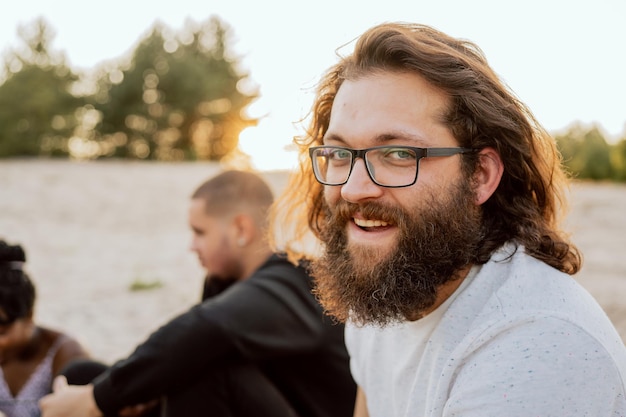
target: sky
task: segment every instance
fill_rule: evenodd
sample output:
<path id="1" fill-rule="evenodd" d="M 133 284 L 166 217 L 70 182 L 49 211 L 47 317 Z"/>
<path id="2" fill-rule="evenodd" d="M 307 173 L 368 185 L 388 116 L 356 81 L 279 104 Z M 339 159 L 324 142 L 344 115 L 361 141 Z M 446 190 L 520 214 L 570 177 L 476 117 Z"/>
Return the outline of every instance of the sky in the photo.
<path id="1" fill-rule="evenodd" d="M 384 22 L 401 21 L 427 24 L 454 36 L 477 42 L 494 69 L 524 103 L 529 106 L 540 123 L 552 133 L 559 133 L 578 121 L 586 127 L 596 123 L 611 141 L 626 136 L 626 4 L 624 0 L 529 0 L 510 2 L 498 0 L 314 0 L 182 0 L 170 1 L 110 0 L 103 3 L 65 0 L 21 0 L 3 8 L 0 14 L 0 54 L 18 46 L 17 27 L 43 16 L 56 32 L 52 47 L 65 52 L 70 66 L 78 71 L 94 69 L 101 62 L 118 58 L 130 52 L 157 20 L 176 30 L 182 29 L 187 18 L 199 22 L 215 15 L 231 27 L 234 36 L 233 51 L 242 58 L 242 68 L 259 88 L 261 96 L 250 108 L 250 115 L 262 118 L 258 126 L 244 131 L 240 139 L 241 149 L 251 156 L 255 169 L 264 170 L 293 168 L 296 164 L 296 153 L 286 150 L 294 135 L 303 133 L 303 127 L 299 122 L 309 111 L 317 81 L 323 72 L 337 61 L 337 49 L 346 54 L 351 50 L 350 42 L 371 26 Z"/>

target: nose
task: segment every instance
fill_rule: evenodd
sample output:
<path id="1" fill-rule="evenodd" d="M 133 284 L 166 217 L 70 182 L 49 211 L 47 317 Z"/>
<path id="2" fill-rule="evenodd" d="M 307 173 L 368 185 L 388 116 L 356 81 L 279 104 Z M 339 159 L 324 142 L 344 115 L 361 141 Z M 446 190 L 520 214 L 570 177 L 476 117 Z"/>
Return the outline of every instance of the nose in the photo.
<path id="1" fill-rule="evenodd" d="M 197 252 L 197 249 L 196 238 L 197 237 L 193 236 L 190 241 L 189 248 L 189 250 L 193 252 Z"/>
<path id="2" fill-rule="evenodd" d="M 346 183 L 341 188 L 341 196 L 345 201 L 356 203 L 360 201 L 380 197 L 384 192 L 382 188 L 373 182 L 368 173 L 363 159 L 359 158 L 355 162 L 351 173 Z"/>

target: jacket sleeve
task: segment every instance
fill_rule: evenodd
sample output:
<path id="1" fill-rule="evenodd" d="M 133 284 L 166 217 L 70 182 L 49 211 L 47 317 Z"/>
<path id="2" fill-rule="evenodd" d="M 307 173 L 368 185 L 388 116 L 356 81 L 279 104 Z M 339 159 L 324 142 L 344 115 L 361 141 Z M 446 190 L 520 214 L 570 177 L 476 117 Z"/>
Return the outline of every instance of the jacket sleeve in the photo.
<path id="1" fill-rule="evenodd" d="M 94 395 L 99 408 L 106 414 L 113 413 L 125 406 L 140 403 L 165 395 L 173 389 L 189 383 L 205 374 L 213 365 L 222 363 L 225 358 L 239 355 L 253 361 L 261 361 L 268 358 L 312 350 L 320 343 L 323 331 L 322 312 L 310 291 L 308 278 L 302 269 L 287 264 L 277 268 L 262 269 L 249 279 L 234 285 L 221 294 L 203 302 L 158 329 L 127 358 L 116 363 L 106 372 L 94 381 Z"/>

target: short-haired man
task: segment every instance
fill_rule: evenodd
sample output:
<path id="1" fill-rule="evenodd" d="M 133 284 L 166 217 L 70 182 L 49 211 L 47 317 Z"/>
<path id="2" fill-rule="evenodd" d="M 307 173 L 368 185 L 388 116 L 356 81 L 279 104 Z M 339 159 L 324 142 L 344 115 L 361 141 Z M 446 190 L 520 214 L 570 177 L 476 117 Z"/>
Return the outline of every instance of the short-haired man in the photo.
<path id="1" fill-rule="evenodd" d="M 162 398 L 160 414 L 175 417 L 214 416 L 323 417 L 351 417 L 356 388 L 349 371 L 348 358 L 343 339 L 343 327 L 326 317 L 311 292 L 311 280 L 303 265 L 296 266 L 270 249 L 267 238 L 267 212 L 273 201 L 272 190 L 259 175 L 241 171 L 226 171 L 210 179 L 199 187 L 192 196 L 189 213 L 189 223 L 193 232 L 192 249 L 210 274 L 203 302 L 159 328 L 127 358 L 119 361 L 86 386 L 63 386 L 62 380 L 54 394 L 41 400 L 43 417 L 82 417 L 108 415 L 134 415 L 143 413 L 146 404 Z"/>

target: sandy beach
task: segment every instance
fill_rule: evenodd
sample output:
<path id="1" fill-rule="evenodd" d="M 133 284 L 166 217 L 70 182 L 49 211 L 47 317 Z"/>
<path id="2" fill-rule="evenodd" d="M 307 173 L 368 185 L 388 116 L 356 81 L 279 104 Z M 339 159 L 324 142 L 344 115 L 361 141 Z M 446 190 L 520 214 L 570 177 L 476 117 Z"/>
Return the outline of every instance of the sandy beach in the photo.
<path id="1" fill-rule="evenodd" d="M 65 330 L 79 339 L 96 358 L 110 362 L 125 356 L 152 331 L 175 315 L 184 311 L 199 299 L 203 273 L 194 256 L 188 249 L 190 236 L 186 221 L 188 200 L 195 187 L 220 169 L 218 165 L 207 163 L 154 163 L 118 161 L 84 162 L 45 160 L 0 160 L 0 238 L 25 246 L 28 259 L 27 268 L 39 291 L 35 317 L 40 324 Z M 595 296 L 626 341 L 626 255 L 626 185 L 587 183 L 575 183 L 571 190 L 571 211 L 565 224 L 585 256 L 584 268 L 575 278 Z M 278 193 L 285 185 L 285 172 L 263 172 Z M 133 285 L 153 287 L 138 291 L 130 290 Z"/>

